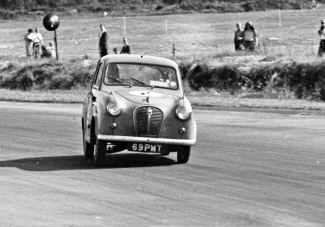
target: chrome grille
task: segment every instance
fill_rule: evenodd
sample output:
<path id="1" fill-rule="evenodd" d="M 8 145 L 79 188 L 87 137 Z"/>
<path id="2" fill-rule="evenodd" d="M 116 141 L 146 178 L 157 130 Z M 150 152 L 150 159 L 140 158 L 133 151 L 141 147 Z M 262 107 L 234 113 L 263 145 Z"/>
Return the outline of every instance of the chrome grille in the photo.
<path id="1" fill-rule="evenodd" d="M 138 108 L 135 112 L 135 122 L 136 132 L 138 137 L 158 137 L 159 135 L 160 129 L 162 122 L 163 118 L 163 114 L 161 110 L 155 107 L 145 106 L 147 107 L 142 107 Z"/>

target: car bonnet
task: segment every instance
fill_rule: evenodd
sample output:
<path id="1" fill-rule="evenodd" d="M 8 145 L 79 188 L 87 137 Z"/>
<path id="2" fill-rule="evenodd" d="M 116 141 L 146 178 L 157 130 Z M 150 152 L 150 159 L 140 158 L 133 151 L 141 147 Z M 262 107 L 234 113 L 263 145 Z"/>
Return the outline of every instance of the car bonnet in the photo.
<path id="1" fill-rule="evenodd" d="M 141 90 L 131 90 L 125 91 L 127 90 L 121 90 L 115 91 L 115 93 L 132 102 L 140 104 L 165 105 L 170 104 L 179 101 L 181 98 L 181 96 L 176 95 L 168 93 L 164 93 L 152 91 L 145 89 Z"/>

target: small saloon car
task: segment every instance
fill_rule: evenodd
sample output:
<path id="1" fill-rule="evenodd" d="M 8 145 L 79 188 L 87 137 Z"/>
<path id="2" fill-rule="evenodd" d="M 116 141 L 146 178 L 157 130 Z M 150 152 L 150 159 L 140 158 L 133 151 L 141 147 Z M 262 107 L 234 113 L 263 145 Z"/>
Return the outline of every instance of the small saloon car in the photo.
<path id="1" fill-rule="evenodd" d="M 177 65 L 174 61 L 164 58 L 141 55 L 116 55 L 103 56 L 98 62 L 90 90 L 83 104 L 82 115 L 82 125 L 84 154 L 87 159 L 93 159 L 96 166 L 104 166 L 107 154 L 125 150 L 137 152 L 152 153 L 167 155 L 171 152 L 177 152 L 177 163 L 186 163 L 189 159 L 191 146 L 196 144 L 196 123 L 193 117 L 191 104 L 184 94 L 180 73 Z"/>

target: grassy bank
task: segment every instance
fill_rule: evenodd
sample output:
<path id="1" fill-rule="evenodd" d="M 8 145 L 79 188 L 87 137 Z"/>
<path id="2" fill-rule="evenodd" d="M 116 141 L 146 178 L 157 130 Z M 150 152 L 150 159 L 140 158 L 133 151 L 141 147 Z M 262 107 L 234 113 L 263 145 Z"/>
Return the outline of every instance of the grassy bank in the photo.
<path id="1" fill-rule="evenodd" d="M 256 55 L 246 55 L 241 54 L 238 56 L 218 58 L 219 65 L 209 66 L 203 63 L 180 63 L 180 68 L 183 75 L 183 79 L 186 94 L 193 105 L 202 106 L 233 107 L 259 108 L 294 109 L 325 110 L 324 96 L 325 65 L 322 61 L 304 62 L 300 63 L 293 61 L 280 61 Z M 0 101 L 40 102 L 55 103 L 82 103 L 86 96 L 97 61 L 75 59 L 64 63 L 53 60 L 45 60 L 27 63 L 2 63 L 0 71 L 1 80 L 0 84 Z"/>

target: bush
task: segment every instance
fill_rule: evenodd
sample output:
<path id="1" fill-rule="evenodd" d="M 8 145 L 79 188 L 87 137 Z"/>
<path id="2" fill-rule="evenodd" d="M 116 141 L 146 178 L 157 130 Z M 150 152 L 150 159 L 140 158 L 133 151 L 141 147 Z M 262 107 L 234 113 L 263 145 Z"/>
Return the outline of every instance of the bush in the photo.
<path id="1" fill-rule="evenodd" d="M 262 92 L 272 95 L 268 97 L 282 97 L 284 93 L 288 97 L 293 95 L 299 99 L 306 99 L 321 100 L 325 101 L 325 62 L 303 63 L 299 63 L 292 61 L 282 62 L 278 61 L 271 64 L 258 64 L 254 66 L 247 67 L 239 64 L 226 64 L 213 68 L 203 63 L 189 64 L 191 63 L 179 63 L 179 68 L 182 76 L 182 80 L 194 90 L 209 89 L 215 89 L 219 91 L 225 91 L 233 94 L 243 92 Z M 31 90 L 70 89 L 84 87 L 89 87 L 96 64 L 87 60 L 73 59 L 66 63 L 57 62 L 53 60 L 47 61 L 34 62 L 24 65 L 5 63 L 0 71 L 3 81 L 0 85 L 2 88 L 26 90 Z"/>
<path id="2" fill-rule="evenodd" d="M 199 90 L 202 88 L 208 88 L 211 81 L 211 76 L 208 72 L 208 66 L 206 65 L 194 65 L 190 70 L 188 73 L 187 78 L 188 82 L 190 87 L 195 90 Z"/>
<path id="3" fill-rule="evenodd" d="M 32 81 L 30 72 L 27 72 L 23 73 L 19 74 L 21 75 L 16 75 L 9 79 L 4 80 L 4 81 L 1 85 L 2 88 L 14 89 L 25 90 L 30 90 L 32 87 L 33 83 Z"/>
<path id="4" fill-rule="evenodd" d="M 155 8 L 156 11 L 158 11 L 164 8 L 163 7 L 162 5 L 157 5 Z"/>
<path id="5" fill-rule="evenodd" d="M 83 62 L 77 62 L 73 60 L 65 64 L 52 60 L 48 62 L 37 62 L 24 65 L 19 68 L 19 67 L 8 64 L 8 68 L 2 68 L 1 75 L 5 74 L 6 76 L 4 80 L 1 84 L 1 88 L 16 89 L 24 90 L 33 89 L 37 90 L 60 89 L 71 89 L 75 87 L 88 87 L 91 81 L 91 76 L 95 67 L 96 66 L 91 64 L 85 66 Z"/>
<path id="6" fill-rule="evenodd" d="M 48 87 L 48 89 L 71 89 L 74 83 L 73 78 L 72 76 L 64 75 L 57 75 L 52 78 L 51 82 Z"/>
<path id="7" fill-rule="evenodd" d="M 247 70 L 240 70 L 240 65 L 225 65 L 211 69 L 206 64 L 196 65 L 187 71 L 188 67 L 183 66 L 181 67 L 183 72 L 187 72 L 187 79 L 190 87 L 195 90 L 215 88 L 220 91 L 227 91 L 233 94 L 244 90 L 247 91 L 258 92 L 263 91 L 268 93 L 271 92 L 279 94 L 284 92 L 288 94 L 294 94 L 296 98 L 301 99 L 325 100 L 325 62 L 315 63 L 297 63 L 293 61 L 282 63 L 277 62 L 270 65 L 255 66 Z"/>

